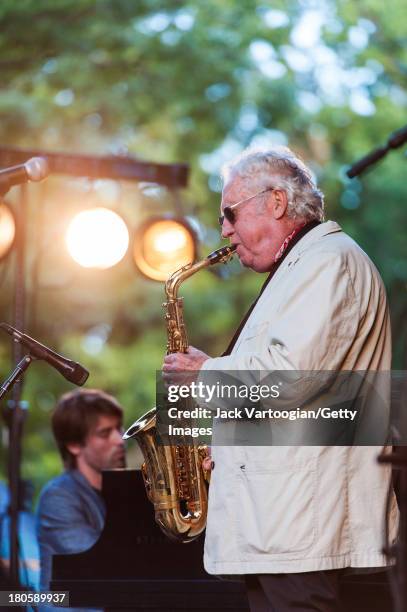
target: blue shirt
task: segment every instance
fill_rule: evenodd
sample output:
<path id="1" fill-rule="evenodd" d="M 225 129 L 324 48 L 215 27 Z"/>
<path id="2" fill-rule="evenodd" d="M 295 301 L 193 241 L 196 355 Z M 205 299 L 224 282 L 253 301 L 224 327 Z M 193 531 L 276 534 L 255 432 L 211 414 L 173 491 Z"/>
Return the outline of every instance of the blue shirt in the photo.
<path id="1" fill-rule="evenodd" d="M 84 476 L 78 470 L 69 470 L 48 482 L 41 493 L 37 513 L 37 532 L 40 549 L 41 572 L 40 577 L 40 591 L 48 591 L 52 573 L 52 555 L 57 554 L 66 554 L 82 552 L 89 549 L 98 539 L 104 526 L 105 514 L 105 504 L 100 494 L 92 487 Z"/>

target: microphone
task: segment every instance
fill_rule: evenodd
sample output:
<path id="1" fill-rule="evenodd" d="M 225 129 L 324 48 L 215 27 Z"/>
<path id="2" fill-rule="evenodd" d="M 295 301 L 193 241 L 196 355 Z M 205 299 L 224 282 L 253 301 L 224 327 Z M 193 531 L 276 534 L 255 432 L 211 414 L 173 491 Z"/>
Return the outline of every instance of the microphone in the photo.
<path id="1" fill-rule="evenodd" d="M 25 163 L 0 170 L 0 187 L 9 189 L 11 186 L 21 184 L 30 181 L 40 181 L 47 177 L 49 173 L 49 168 L 46 159 L 41 157 L 34 157 L 25 162 Z"/>
<path id="2" fill-rule="evenodd" d="M 374 150 L 356 162 L 348 169 L 346 173 L 349 178 L 353 178 L 359 175 L 366 170 L 369 166 L 383 158 L 390 150 L 402 146 L 407 140 L 407 126 L 404 127 L 392 133 L 389 138 L 387 144 Z"/>
<path id="3" fill-rule="evenodd" d="M 83 366 L 64 357 L 27 335 L 19 331 L 13 327 L 5 323 L 0 323 L 0 327 L 14 338 L 15 341 L 20 343 L 29 349 L 30 354 L 37 359 L 45 361 L 57 370 L 69 381 L 76 385 L 81 386 L 85 383 L 89 375 L 89 373 Z"/>

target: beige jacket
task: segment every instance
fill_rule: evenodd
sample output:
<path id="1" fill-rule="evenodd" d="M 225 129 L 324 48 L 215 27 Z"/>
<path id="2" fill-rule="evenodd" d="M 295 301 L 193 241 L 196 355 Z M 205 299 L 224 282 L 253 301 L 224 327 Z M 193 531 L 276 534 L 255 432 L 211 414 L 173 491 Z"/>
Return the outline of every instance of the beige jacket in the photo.
<path id="1" fill-rule="evenodd" d="M 361 568 L 385 566 L 388 562 L 382 552 L 385 530 L 386 498 L 390 480 L 390 468 L 377 465 L 376 459 L 382 448 L 369 446 L 214 446 L 212 450 L 215 466 L 211 478 L 204 561 L 206 570 L 212 574 L 292 573 L 350 567 Z M 376 268 L 354 241 L 334 222 L 328 221 L 310 231 L 289 253 L 262 295 L 244 328 L 230 356 L 207 360 L 202 369 L 202 374 L 210 370 L 391 370 L 391 345 L 389 317 L 384 287 Z M 398 512 L 393 494 L 389 515 L 391 539 L 396 536 Z"/>

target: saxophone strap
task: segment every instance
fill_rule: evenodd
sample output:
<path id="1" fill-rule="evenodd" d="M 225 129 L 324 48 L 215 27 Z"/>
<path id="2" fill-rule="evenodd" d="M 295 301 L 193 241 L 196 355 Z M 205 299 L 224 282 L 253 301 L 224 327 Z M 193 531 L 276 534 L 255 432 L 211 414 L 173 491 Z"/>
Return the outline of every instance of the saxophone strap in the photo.
<path id="1" fill-rule="evenodd" d="M 257 297 L 251 305 L 241 321 L 230 342 L 226 350 L 222 353 L 221 357 L 230 355 L 246 323 L 260 298 L 262 294 L 278 269 L 291 250 L 307 233 L 319 225 L 320 221 L 311 221 L 305 225 L 291 238 L 283 252 L 277 261 L 275 261 L 268 276 L 263 284 Z"/>

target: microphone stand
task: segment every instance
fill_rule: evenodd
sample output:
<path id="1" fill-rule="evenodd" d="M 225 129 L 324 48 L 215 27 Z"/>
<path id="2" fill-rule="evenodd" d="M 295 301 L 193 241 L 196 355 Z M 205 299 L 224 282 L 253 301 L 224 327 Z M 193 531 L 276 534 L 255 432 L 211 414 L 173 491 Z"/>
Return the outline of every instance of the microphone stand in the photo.
<path id="1" fill-rule="evenodd" d="M 0 386 L 0 400 L 10 391 L 19 380 L 22 374 L 27 370 L 29 366 L 36 358 L 29 354 L 22 358 L 13 371 L 9 376 Z"/>
<path id="2" fill-rule="evenodd" d="M 29 366 L 33 359 L 31 355 L 23 356 L 23 348 L 19 343 L 13 342 L 13 360 L 16 365 L 15 369 L 2 386 L 0 398 L 11 389 L 12 396 L 5 411 L 9 431 L 8 448 L 8 476 L 10 499 L 10 531 L 9 535 L 10 543 L 10 552 L 9 585 L 11 589 L 18 591 L 21 587 L 19 573 L 19 563 L 18 516 L 21 484 L 20 480 L 23 425 L 27 409 L 27 403 L 21 401 L 23 384 L 20 377 Z M 25 296 L 26 292 L 25 275 L 25 233 L 26 228 L 25 215 L 27 199 L 26 185 L 21 185 L 19 199 L 16 212 L 15 279 L 13 316 L 14 324 L 18 329 L 25 329 Z"/>
<path id="3" fill-rule="evenodd" d="M 18 515 L 20 507 L 21 494 L 20 493 L 21 486 L 20 471 L 22 451 L 22 444 L 23 426 L 26 415 L 27 404 L 18 400 L 11 399 L 7 404 L 3 411 L 3 417 L 9 429 L 9 449 L 8 476 L 10 496 L 9 515 L 10 513 L 10 531 L 9 535 L 10 543 L 10 569 L 9 582 L 12 589 L 19 590 L 21 587 L 19 580 L 19 553 L 18 530 Z M 21 382 L 21 377 L 35 358 L 30 355 L 26 355 L 20 361 L 10 375 L 0 387 L 0 400 L 11 390 L 16 386 L 18 390 Z"/>
<path id="4" fill-rule="evenodd" d="M 396 542 L 392 546 L 390 542 L 386 542 L 385 554 L 395 561 L 394 573 L 395 577 L 392 592 L 395 605 L 395 612 L 404 612 L 407 608 L 407 448 L 406 444 L 407 430 L 407 421 L 404 413 L 407 399 L 407 376 L 394 378 L 392 382 L 392 401 L 391 412 L 396 413 L 397 431 L 397 439 L 391 453 L 379 455 L 378 462 L 382 464 L 390 464 L 393 471 L 393 481 L 395 485 L 397 501 L 400 512 L 399 534 Z"/>
<path id="5" fill-rule="evenodd" d="M 399 479 L 399 490 L 398 501 L 400 513 L 400 521 L 398 542 L 389 549 L 386 547 L 385 552 L 388 557 L 395 560 L 395 578 L 396 588 L 392 593 L 395 605 L 395 612 L 404 612 L 407 608 L 407 448 L 404 446 L 399 448 L 387 455 L 381 455 L 377 458 L 379 463 L 387 464 L 391 464 L 392 468 L 400 470 Z"/>

